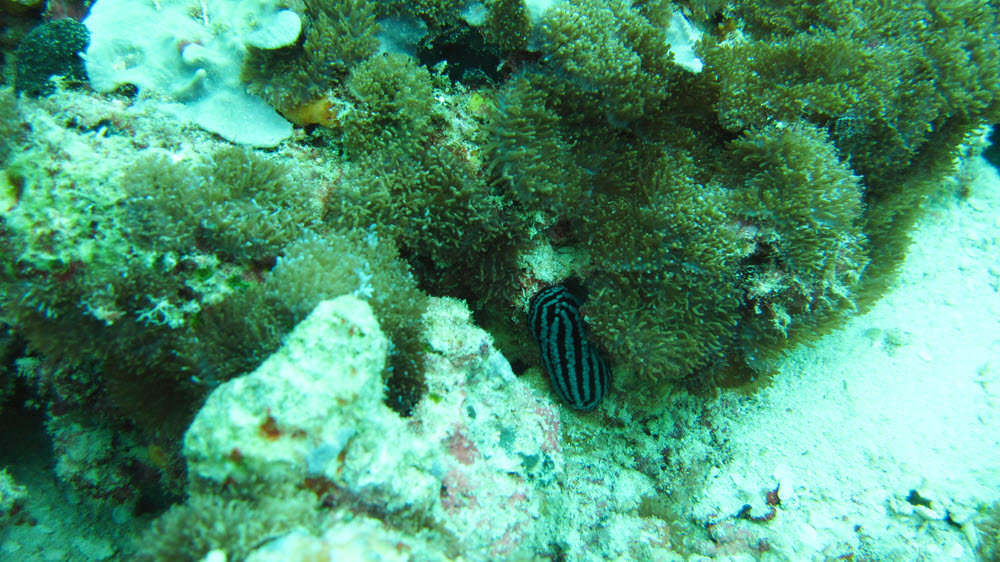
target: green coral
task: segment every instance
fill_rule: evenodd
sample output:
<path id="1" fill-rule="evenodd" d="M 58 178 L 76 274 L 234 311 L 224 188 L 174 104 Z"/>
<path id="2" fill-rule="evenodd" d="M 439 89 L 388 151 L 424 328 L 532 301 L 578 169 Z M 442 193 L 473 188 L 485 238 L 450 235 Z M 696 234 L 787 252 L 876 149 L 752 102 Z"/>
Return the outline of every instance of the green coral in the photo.
<path id="1" fill-rule="evenodd" d="M 279 111 L 289 112 L 304 104 L 315 100 L 340 83 L 352 66 L 372 55 L 378 47 L 378 25 L 375 20 L 375 2 L 368 0 L 295 0 L 290 7 L 303 17 L 303 33 L 296 44 L 278 49 L 268 50 L 250 47 L 243 68 L 242 75 L 250 91 L 260 96 Z"/>
<path id="2" fill-rule="evenodd" d="M 449 294 L 486 300 L 500 295 L 511 286 L 517 244 L 512 230 L 519 224 L 519 218 L 513 214 L 502 198 L 493 193 L 466 160 L 455 154 L 456 147 L 433 146 L 425 149 L 410 147 L 407 151 L 397 148 L 384 149 L 360 158 L 348 176 L 352 188 L 330 201 L 327 210 L 327 220 L 341 228 L 362 229 L 369 225 L 379 225 L 379 233 L 394 240 L 424 286 L 439 294 Z"/>
<path id="3" fill-rule="evenodd" d="M 777 36 L 786 37 L 795 35 L 804 30 L 834 30 L 850 24 L 859 17 L 859 2 L 831 2 L 827 0 L 809 0 L 801 1 L 779 0 L 768 0 L 764 2 L 741 0 L 730 3 L 726 10 L 727 14 L 740 20 L 745 28 L 752 31 L 756 37 Z"/>
<path id="4" fill-rule="evenodd" d="M 582 277 L 591 294 L 583 308 L 593 338 L 607 350 L 626 387 L 634 373 L 662 380 L 766 367 L 774 353 L 825 331 L 878 297 L 905 252 L 908 231 L 936 177 L 948 169 L 960 140 L 1000 112 L 998 79 L 985 69 L 995 67 L 997 45 L 987 39 L 997 28 L 995 11 L 980 3 L 869 7 L 876 17 L 862 21 L 857 10 L 818 1 L 808 3 L 801 14 L 788 2 L 737 3 L 714 15 L 732 18 L 743 28 L 722 40 L 707 39 L 699 51 L 707 69 L 698 76 L 673 66 L 662 34 L 670 9 L 658 3 L 598 3 L 558 2 L 542 22 L 542 60 L 516 74 L 502 90 L 487 147 L 492 181 L 526 212 L 547 211 L 551 217 L 540 224 L 550 241 L 535 237 L 533 244 L 555 244 L 579 255 L 570 273 Z M 943 43 L 929 33 L 953 38 Z"/>
<path id="5" fill-rule="evenodd" d="M 1000 559 L 1000 502 L 996 502 L 990 505 L 984 505 L 979 508 L 979 515 L 973 524 L 978 532 L 979 543 L 976 547 L 976 553 L 982 561 L 991 561 Z"/>
<path id="6" fill-rule="evenodd" d="M 404 55 L 377 56 L 355 67 L 346 84 L 355 107 L 344 114 L 343 148 L 351 160 L 344 174 L 345 188 L 327 200 L 326 221 L 337 228 L 362 229 L 378 224 L 380 234 L 393 240 L 424 286 L 436 293 L 467 297 L 479 294 L 486 299 L 498 296 L 510 287 L 517 243 L 514 239 L 521 221 L 502 197 L 495 193 L 482 178 L 479 160 L 470 156 L 470 144 L 448 143 L 431 144 L 431 138 L 445 138 L 449 133 L 433 95 L 431 73 Z"/>
<path id="7" fill-rule="evenodd" d="M 79 83 L 86 82 L 87 76 L 80 53 L 86 50 L 89 40 L 89 32 L 83 24 L 71 19 L 62 19 L 45 23 L 35 28 L 22 38 L 15 53 L 16 59 L 15 89 L 19 93 L 23 92 L 33 96 L 47 96 L 55 90 L 55 85 L 50 79 L 55 76 L 59 76 L 71 83 Z"/>
<path id="8" fill-rule="evenodd" d="M 489 141 L 486 148 L 489 159 L 488 168 L 492 183 L 502 188 L 509 198 L 531 208 L 562 213 L 578 208 L 585 194 L 584 170 L 573 162 L 572 145 L 569 135 L 564 131 L 558 113 L 546 106 L 547 96 L 528 77 L 519 76 L 509 81 L 499 97 L 497 113 L 489 127 Z"/>
<path id="9" fill-rule="evenodd" d="M 183 562 L 202 560 L 212 550 L 224 551 L 229 559 L 242 560 L 252 551 L 259 547 L 262 537 L 275 537 L 296 529 L 306 529 L 318 533 L 325 517 L 313 492 L 288 490 L 280 494 L 272 490 L 270 494 L 255 499 L 225 498 L 217 495 L 195 494 L 188 498 L 185 503 L 176 505 L 157 518 L 137 543 L 137 560 Z"/>
<path id="10" fill-rule="evenodd" d="M 753 229 L 754 234 L 745 239 L 754 245 L 753 252 L 744 262 L 741 272 L 747 304 L 753 307 L 754 321 L 747 324 L 762 332 L 777 331 L 771 335 L 787 337 L 789 329 L 802 331 L 800 326 L 789 326 L 796 318 L 812 327 L 824 324 L 830 315 L 854 309 L 853 299 L 868 261 L 866 249 L 868 241 L 863 231 L 863 192 L 860 180 L 845 163 L 838 159 L 836 148 L 824 132 L 810 124 L 771 125 L 761 131 L 751 131 L 729 144 L 744 176 L 743 186 L 734 193 L 735 210 L 745 228 Z"/>
<path id="11" fill-rule="evenodd" d="M 368 59 L 354 68 L 346 80 L 346 89 L 354 106 L 343 116 L 344 146 L 351 155 L 362 155 L 390 144 L 408 146 L 423 144 L 430 133 L 433 101 L 433 83 L 429 71 L 415 62 L 412 58 L 401 54 L 387 54 Z"/>
<path id="12" fill-rule="evenodd" d="M 542 28 L 542 49 L 552 73 L 567 87 L 567 93 L 590 115 L 605 118 L 614 126 L 625 126 L 654 111 L 658 105 L 666 100 L 669 91 L 667 87 L 674 69 L 664 28 L 655 26 L 627 0 L 585 0 L 580 2 L 558 2 L 546 13 Z"/>
<path id="13" fill-rule="evenodd" d="M 379 13 L 383 16 L 406 16 L 420 18 L 429 26 L 436 28 L 444 27 L 458 19 L 459 11 L 467 4 L 461 0 L 384 0 L 379 3 Z"/>
<path id="14" fill-rule="evenodd" d="M 33 347 L 49 358 L 99 373 L 106 391 L 126 414 L 148 427 L 177 432 L 205 389 L 249 369 L 280 343 L 280 335 L 291 326 L 249 307 L 240 314 L 223 310 L 239 303 L 250 307 L 259 304 L 252 284 L 240 280 L 258 268 L 269 268 L 284 246 L 318 219 L 318 208 L 310 205 L 309 194 L 293 188 L 283 168 L 242 149 L 231 148 L 194 161 L 175 162 L 159 152 L 142 156 L 109 184 L 103 169 L 74 168 L 69 173 L 50 175 L 44 170 L 54 164 L 49 156 L 37 151 L 24 152 L 8 166 L 7 175 L 17 176 L 24 189 L 19 202 L 3 216 L 6 310 Z M 238 341 L 222 341 L 217 331 L 239 335 Z"/>
<path id="15" fill-rule="evenodd" d="M 706 71 L 716 80 L 721 93 L 716 107 L 721 125 L 729 130 L 741 130 L 753 126 L 761 126 L 773 120 L 789 121 L 801 118 L 825 122 L 847 113 L 869 98 L 871 93 L 862 91 L 865 86 L 873 84 L 884 72 L 870 50 L 851 38 L 828 30 L 818 30 L 811 33 L 797 34 L 787 38 L 714 44 L 704 48 Z"/>
<path id="16" fill-rule="evenodd" d="M 849 157 L 853 171 L 865 179 L 866 231 L 871 241 L 872 268 L 866 282 L 870 294 L 878 294 L 899 263 L 909 242 L 906 233 L 919 215 L 919 204 L 937 188 L 934 179 L 951 168 L 956 146 L 980 123 L 993 121 L 1000 110 L 1000 77 L 991 70 L 1000 64 L 1000 45 L 991 38 L 998 26 L 997 7 L 984 2 L 861 2 L 850 5 L 816 0 L 808 3 L 805 10 L 793 9 L 787 2 L 737 3 L 732 11 L 744 22 L 744 37 L 720 42 L 707 41 L 702 50 L 707 72 L 720 88 L 718 108 L 721 125 L 734 131 L 776 120 L 790 122 L 802 118 L 830 130 L 840 152 Z M 809 14 L 824 14 L 816 20 Z"/>
<path id="17" fill-rule="evenodd" d="M 480 33 L 509 56 L 504 84 L 472 91 L 402 54 L 376 54 L 377 18 L 421 17 L 433 37 L 443 37 L 459 17 L 459 4 L 344 1 L 289 3 L 304 19 L 301 42 L 279 51 L 251 53 L 247 74 L 252 90 L 286 112 L 328 94 L 340 125 L 309 158 L 334 165 L 313 175 L 326 183 L 296 180 L 308 175 L 259 153 L 227 148 L 202 156 L 177 156 L 156 149 L 115 171 L 82 165 L 12 137 L 4 174 L 14 206 L 2 216 L 3 287 L 7 315 L 39 354 L 93 376 L 120 407 L 138 421 L 163 418 L 145 403 L 162 394 L 191 409 L 209 387 L 255 367 L 318 300 L 351 292 L 369 300 L 396 349 L 387 378 L 391 404 L 404 414 L 423 396 L 421 316 L 428 294 L 464 297 L 503 342 L 524 339 L 523 306 L 537 286 L 576 277 L 590 293 L 583 307 L 591 338 L 609 354 L 621 386 L 768 368 L 768 360 L 794 343 L 814 337 L 876 300 L 905 254 L 908 232 L 966 135 L 1000 118 L 996 3 L 986 2 L 786 2 L 690 2 L 695 18 L 718 25 L 697 49 L 706 69 L 697 74 L 675 64 L 667 41 L 677 8 L 663 1 L 561 0 L 532 25 L 523 1 L 491 0 L 480 27 L 461 24 L 462 33 Z M 458 66 L 475 55 L 442 49 L 448 65 Z M 15 112 L 7 129 L 22 131 Z"/>
<path id="18" fill-rule="evenodd" d="M 621 187 L 618 192 L 600 193 L 586 213 L 586 221 L 579 226 L 586 236 L 594 270 L 591 274 L 592 293 L 584 308 L 594 338 L 609 352 L 617 369 L 647 378 L 677 379 L 720 358 L 735 338 L 739 304 L 736 287 L 736 267 L 744 253 L 735 229 L 717 226 L 727 224 L 727 209 L 732 207 L 729 193 L 717 186 L 708 190 L 694 182 L 694 162 L 684 153 L 663 153 L 635 172 L 630 185 Z"/>
<path id="19" fill-rule="evenodd" d="M 21 126 L 21 120 L 17 104 L 17 95 L 12 87 L 2 87 L 0 91 L 0 163 L 5 162 L 17 141 L 23 136 L 25 131 Z M 4 185 L 1 180 L 0 185 Z"/>
<path id="20" fill-rule="evenodd" d="M 525 50 L 528 46 L 531 30 L 530 20 L 523 0 L 491 0 L 487 2 L 488 14 L 485 23 L 486 36 L 489 41 L 496 44 L 505 52 L 513 52 Z"/>
<path id="21" fill-rule="evenodd" d="M 416 280 L 398 255 L 392 243 L 383 239 L 374 231 L 351 230 L 341 233 L 331 233 L 324 236 L 308 233 L 288 246 L 264 284 L 265 294 L 272 301 L 291 314 L 293 324 L 305 318 L 319 302 L 350 293 L 368 301 L 393 346 L 389 359 L 390 369 L 387 379 L 387 404 L 401 414 L 408 415 L 425 391 L 423 360 L 425 341 L 421 329 L 421 318 L 427 306 L 427 296 L 417 288 Z"/>
<path id="22" fill-rule="evenodd" d="M 271 261 L 284 246 L 299 236 L 304 229 L 319 223 L 318 210 L 309 204 L 310 194 L 290 182 L 286 167 L 238 148 L 225 148 L 198 162 L 171 164 L 166 155 L 154 153 L 139 159 L 123 176 L 134 239 L 158 251 L 192 252 L 199 249 L 213 252 L 225 261 Z"/>

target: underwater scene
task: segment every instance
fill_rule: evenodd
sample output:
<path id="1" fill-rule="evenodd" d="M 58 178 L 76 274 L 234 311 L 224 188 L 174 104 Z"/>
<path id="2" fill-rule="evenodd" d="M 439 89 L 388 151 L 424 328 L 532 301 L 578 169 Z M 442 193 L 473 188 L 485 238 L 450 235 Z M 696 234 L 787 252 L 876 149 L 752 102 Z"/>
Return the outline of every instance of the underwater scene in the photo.
<path id="1" fill-rule="evenodd" d="M 600 561 L 1000 561 L 1000 131 L 1000 0 L 0 0 L 0 560 L 36 562 Z"/>

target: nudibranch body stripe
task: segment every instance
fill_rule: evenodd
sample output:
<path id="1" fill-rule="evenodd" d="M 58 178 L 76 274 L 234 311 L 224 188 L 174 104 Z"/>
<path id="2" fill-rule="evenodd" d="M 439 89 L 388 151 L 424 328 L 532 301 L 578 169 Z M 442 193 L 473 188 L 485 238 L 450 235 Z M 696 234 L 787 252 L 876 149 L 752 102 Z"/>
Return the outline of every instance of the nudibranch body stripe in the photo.
<path id="1" fill-rule="evenodd" d="M 608 391 L 610 384 L 610 367 L 597 348 L 587 340 L 583 319 L 579 311 L 580 301 L 561 284 L 542 289 L 529 301 L 528 322 L 529 328 L 539 347 L 542 363 L 557 393 L 572 408 L 580 410 L 590 410 L 596 407 Z"/>

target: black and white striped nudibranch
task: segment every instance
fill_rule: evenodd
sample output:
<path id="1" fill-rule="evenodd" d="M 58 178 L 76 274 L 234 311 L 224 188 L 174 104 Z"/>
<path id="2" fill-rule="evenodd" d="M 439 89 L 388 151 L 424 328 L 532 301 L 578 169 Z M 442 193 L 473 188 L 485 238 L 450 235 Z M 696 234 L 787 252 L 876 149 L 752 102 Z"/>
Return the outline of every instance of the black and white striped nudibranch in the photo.
<path id="1" fill-rule="evenodd" d="M 610 387 L 610 368 L 606 360 L 592 343 L 587 340 L 582 316 L 579 311 L 580 301 L 563 285 L 554 285 L 541 290 L 530 300 L 527 317 L 529 328 L 538 345 L 543 366 L 549 375 L 552 385 L 563 400 L 574 409 L 590 410 L 596 407 L 604 397 Z"/>

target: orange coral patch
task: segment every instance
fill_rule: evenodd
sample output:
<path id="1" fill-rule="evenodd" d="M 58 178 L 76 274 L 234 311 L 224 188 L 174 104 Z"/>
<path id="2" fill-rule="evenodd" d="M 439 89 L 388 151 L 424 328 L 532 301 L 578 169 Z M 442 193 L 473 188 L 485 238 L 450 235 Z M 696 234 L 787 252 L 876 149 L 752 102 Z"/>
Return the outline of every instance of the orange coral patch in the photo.
<path id="1" fill-rule="evenodd" d="M 284 116 L 295 125 L 302 126 L 313 124 L 317 124 L 326 127 L 335 128 L 339 128 L 341 125 L 337 116 L 337 110 L 332 102 L 328 97 L 324 96 L 306 103 L 296 108 L 283 112 Z"/>

